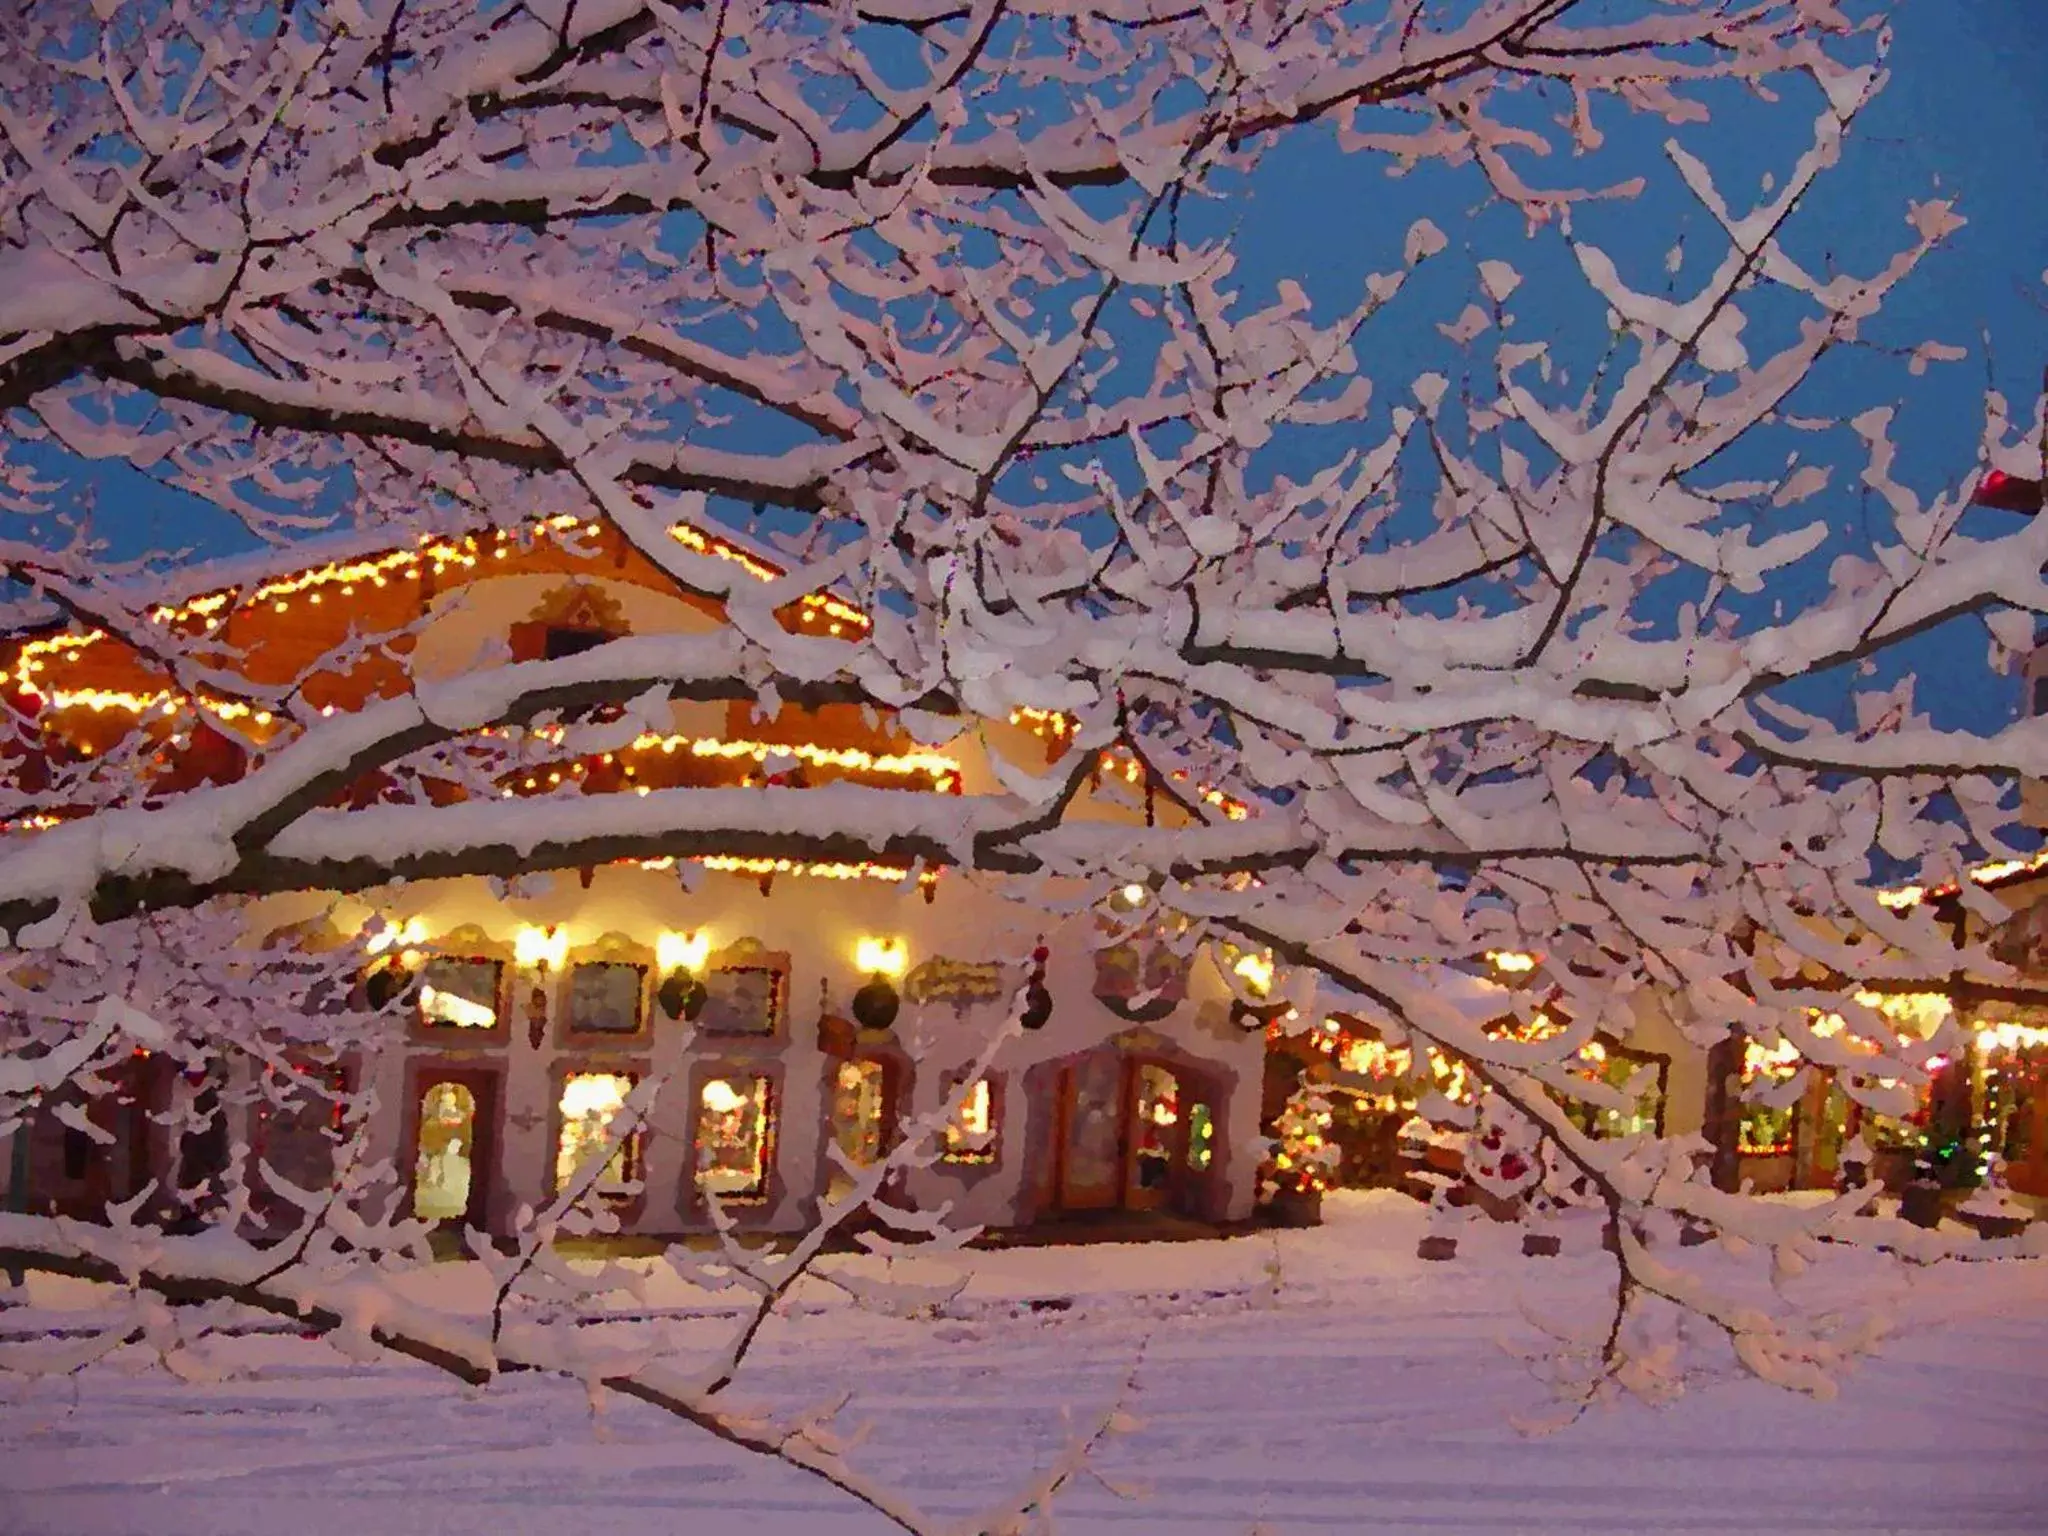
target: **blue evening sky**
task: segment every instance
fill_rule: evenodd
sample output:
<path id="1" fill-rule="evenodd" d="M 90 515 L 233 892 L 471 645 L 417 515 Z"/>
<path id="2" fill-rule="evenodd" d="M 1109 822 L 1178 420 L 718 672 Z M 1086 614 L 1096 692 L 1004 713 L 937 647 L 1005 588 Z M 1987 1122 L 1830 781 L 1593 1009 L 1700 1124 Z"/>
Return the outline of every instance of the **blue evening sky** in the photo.
<path id="1" fill-rule="evenodd" d="M 1861 121 L 1840 167 L 1821 184 L 1788 244 L 1815 268 L 1836 257 L 1851 270 L 1874 271 L 1907 239 L 1906 200 L 1951 197 L 1971 222 L 1893 299 L 1871 337 L 1904 347 L 1929 338 L 1969 349 L 1969 358 L 1910 377 L 1901 358 L 1852 352 L 1823 370 L 1803 408 L 1847 415 L 1873 404 L 1899 404 L 1900 476 L 1924 491 L 1961 479 L 1974 465 L 1986 371 L 2024 409 L 2048 359 L 2048 199 L 2041 196 L 2039 168 L 2048 140 L 2048 0 L 1905 0 L 1896 7 L 1891 86 Z M 1493 332 L 1465 359 L 1435 331 L 1473 299 L 1473 260 L 1506 258 L 1529 279 L 1508 304 L 1518 339 L 1550 339 L 1561 362 L 1602 339 L 1601 306 L 1591 300 L 1552 230 L 1526 236 L 1518 217 L 1481 207 L 1472 172 L 1431 169 L 1389 180 L 1376 160 L 1336 154 L 1325 134 L 1299 136 L 1275 152 L 1249 188 L 1207 214 L 1211 227 L 1235 230 L 1239 283 L 1250 300 L 1287 275 L 1303 282 L 1321 317 L 1355 301 L 1362 273 L 1395 269 L 1408 223 L 1427 214 L 1449 235 L 1453 247 L 1412 285 L 1397 314 L 1371 328 L 1361 343 L 1362 368 L 1380 384 L 1366 438 L 1376 440 L 1404 382 L 1423 368 L 1487 370 Z M 1777 106 L 1723 97 L 1708 127 L 1679 129 L 1612 111 L 1596 121 L 1610 140 L 1595 157 L 1524 163 L 1535 184 L 1594 185 L 1642 170 L 1652 183 L 1640 200 L 1590 206 L 1576 220 L 1577 234 L 1608 249 L 1634 287 L 1663 291 L 1665 253 L 1682 238 L 1681 288 L 1710 270 L 1725 247 L 1661 158 L 1660 143 L 1673 132 L 1711 165 L 1738 211 L 1758 197 L 1765 172 L 1783 178 L 1804 146 L 1818 98 L 1795 84 Z M 124 551 L 195 544 L 201 554 L 229 553 L 248 541 L 228 520 L 122 467 L 94 471 L 97 527 Z M 1943 723 L 1984 729 L 2012 716 L 2019 687 L 1987 671 L 1982 628 L 1970 623 L 1920 643 L 1909 660 Z M 1825 496 L 1785 514 L 1802 521 L 1821 511 L 1851 540 L 1865 511 L 1851 463 Z M 1787 444 L 1778 438 L 1727 470 L 1731 479 L 1780 467 Z M 1790 317 L 1759 302 L 1747 338 L 1759 355 Z M 1813 589 L 1834 548 L 1782 578 L 1778 595 Z M 1305 450 L 1319 460 L 1331 451 L 1326 439 Z"/>

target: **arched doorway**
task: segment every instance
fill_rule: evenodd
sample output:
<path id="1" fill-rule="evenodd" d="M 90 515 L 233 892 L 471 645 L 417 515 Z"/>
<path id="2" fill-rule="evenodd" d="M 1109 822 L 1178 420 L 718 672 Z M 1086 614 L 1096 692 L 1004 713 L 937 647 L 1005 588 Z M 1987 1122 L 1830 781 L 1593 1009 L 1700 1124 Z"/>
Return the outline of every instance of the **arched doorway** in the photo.
<path id="1" fill-rule="evenodd" d="M 488 1193 L 495 1174 L 496 1075 L 485 1072 L 426 1069 L 418 1073 L 412 1098 L 413 1212 L 421 1220 L 487 1229 Z"/>
<path id="2" fill-rule="evenodd" d="M 1042 1205 L 1048 1214 L 1062 1215 L 1116 1210 L 1169 1212 L 1202 1218 L 1212 1214 L 1214 1177 L 1220 1149 L 1220 1097 L 1213 1076 L 1176 1058 L 1106 1047 L 1060 1063 L 1051 1080 L 1051 1167 Z"/>

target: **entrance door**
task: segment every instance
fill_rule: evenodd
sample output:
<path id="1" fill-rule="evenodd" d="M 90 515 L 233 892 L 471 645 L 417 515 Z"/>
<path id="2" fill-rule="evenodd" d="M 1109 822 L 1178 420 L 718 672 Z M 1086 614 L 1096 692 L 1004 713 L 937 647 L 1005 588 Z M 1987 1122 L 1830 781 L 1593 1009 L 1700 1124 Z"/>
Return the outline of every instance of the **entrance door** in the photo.
<path id="1" fill-rule="evenodd" d="M 1123 1184 L 1123 1143 L 1121 1119 L 1124 1098 L 1123 1061 L 1117 1051 L 1101 1050 L 1082 1057 L 1062 1069 L 1059 1080 L 1057 1134 L 1058 1164 L 1056 1203 L 1064 1211 L 1111 1209 L 1118 1204 Z"/>
<path id="2" fill-rule="evenodd" d="M 1795 1187 L 1818 1189 L 1831 1188 L 1837 1178 L 1840 1149 L 1844 1141 L 1849 1101 L 1846 1095 L 1836 1088 L 1831 1075 L 1816 1071 L 1801 1101 L 1795 1127 L 1797 1134 Z"/>
<path id="3" fill-rule="evenodd" d="M 2048 1198 L 2048 1083 L 2044 1085 L 2041 1056 L 2048 1053 L 2037 1047 L 2031 1055 L 2031 1071 L 2013 1071 L 2011 1091 L 2017 1099 L 1997 1144 L 2006 1160 L 2004 1171 L 2007 1186 L 2019 1194 Z"/>
<path id="4" fill-rule="evenodd" d="M 1183 1088 L 1176 1074 L 1151 1061 L 1132 1063 L 1127 1101 L 1129 1120 L 1123 1202 L 1128 1209 L 1152 1210 L 1179 1203 L 1175 1198 L 1178 1172 L 1184 1162 L 1187 1132 Z"/>
<path id="5" fill-rule="evenodd" d="M 26 1189 L 16 1185 L 16 1197 L 46 1204 L 53 1214 L 89 1221 L 103 1221 L 108 1203 L 130 1198 L 148 1178 L 148 1120 L 147 1077 L 125 1062 L 105 1072 L 113 1084 L 107 1091 L 87 1096 L 75 1085 L 66 1085 L 52 1093 L 49 1104 L 66 1104 L 95 1129 L 87 1130 L 72 1118 L 60 1120 L 54 1113 L 31 1114 L 17 1127 L 16 1156 L 27 1160 L 26 1168 L 17 1163 L 16 1181 L 26 1175 Z"/>
<path id="6" fill-rule="evenodd" d="M 422 1219 L 485 1229 L 488 1212 L 488 1193 L 495 1171 L 495 1133 L 498 1078 L 491 1072 L 423 1067 L 417 1071 L 412 1102 L 413 1194 L 415 1215 Z"/>
<path id="7" fill-rule="evenodd" d="M 2010 1159 L 2005 1171 L 2008 1186 L 2016 1192 L 2036 1197 L 2048 1197 L 2048 1091 L 2037 1089 L 2018 1111 L 2016 1117 L 2020 1124 L 2020 1136 L 2010 1142 Z"/>

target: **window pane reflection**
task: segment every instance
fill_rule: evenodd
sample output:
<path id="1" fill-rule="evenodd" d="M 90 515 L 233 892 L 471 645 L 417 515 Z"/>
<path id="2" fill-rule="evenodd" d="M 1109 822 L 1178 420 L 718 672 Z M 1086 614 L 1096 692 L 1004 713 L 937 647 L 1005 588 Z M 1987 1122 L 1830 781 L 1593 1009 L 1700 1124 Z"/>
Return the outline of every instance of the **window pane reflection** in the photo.
<path id="1" fill-rule="evenodd" d="M 757 1197 L 765 1195 L 771 1130 L 770 1081 L 765 1075 L 711 1079 L 701 1089 L 696 1141 L 699 1189 L 726 1199 Z"/>
<path id="2" fill-rule="evenodd" d="M 425 1024 L 470 1029 L 491 1029 L 496 1027 L 501 965 L 495 960 L 434 958 L 425 964 L 419 996 L 420 1013 Z"/>
<path id="3" fill-rule="evenodd" d="M 856 1166 L 867 1167 L 880 1159 L 883 1149 L 886 1076 L 884 1064 L 878 1061 L 840 1062 L 836 1072 L 832 1102 L 832 1138 L 844 1157 Z M 827 1197 L 837 1199 L 851 1187 L 851 1176 L 835 1162 L 830 1168 Z"/>
<path id="4" fill-rule="evenodd" d="M 990 1085 L 986 1079 L 977 1079 L 966 1091 L 946 1128 L 944 1160 L 956 1162 L 989 1162 L 994 1160 L 997 1142 L 994 1120 L 994 1106 Z M 949 1093 L 949 1098 L 959 1091 L 957 1085 Z"/>
<path id="5" fill-rule="evenodd" d="M 555 1165 L 555 1186 L 558 1193 L 569 1187 L 579 1167 L 603 1148 L 610 1125 L 634 1086 L 633 1078 L 622 1074 L 584 1073 L 567 1077 L 559 1104 L 561 1123 Z M 637 1137 L 629 1135 L 613 1152 L 595 1185 L 599 1191 L 615 1191 L 637 1178 L 636 1157 Z"/>
<path id="6" fill-rule="evenodd" d="M 641 1024 L 641 1003 L 646 974 L 639 965 L 614 962 L 588 962 L 575 965 L 570 974 L 568 997 L 569 1026 L 573 1031 L 630 1034 L 638 1031 Z"/>

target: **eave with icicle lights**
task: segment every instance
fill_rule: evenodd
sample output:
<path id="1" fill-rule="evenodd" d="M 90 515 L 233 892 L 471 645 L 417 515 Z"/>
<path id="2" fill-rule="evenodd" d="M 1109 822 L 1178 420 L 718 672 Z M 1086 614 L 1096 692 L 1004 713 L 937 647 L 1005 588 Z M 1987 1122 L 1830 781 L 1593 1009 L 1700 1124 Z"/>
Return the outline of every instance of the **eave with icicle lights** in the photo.
<path id="1" fill-rule="evenodd" d="M 352 1087 L 375 1086 L 374 1154 L 397 1168 L 419 1215 L 503 1232 L 522 1204 L 538 1209 L 647 1072 L 674 1070 L 661 1126 L 631 1144 L 605 1197 L 629 1232 L 704 1230 L 711 1188 L 742 1227 L 793 1231 L 832 1186 L 831 1145 L 854 1156 L 906 1116 L 940 1110 L 961 1089 L 937 1162 L 909 1178 L 926 1205 L 950 1204 L 963 1222 L 1001 1227 L 1107 1206 L 1222 1222 L 1251 1216 L 1265 1035 L 1233 1011 L 1234 992 L 1207 958 L 1177 952 L 1162 989 L 1150 949 L 1121 970 L 1093 912 L 1044 912 L 960 879 L 937 901 L 938 870 L 901 861 L 774 857 L 772 842 L 679 858 L 624 858 L 576 869 L 523 868 L 517 847 L 489 873 L 415 877 L 354 891 L 277 890 L 252 898 L 245 915 L 257 933 L 308 931 L 363 948 L 362 1002 L 388 1018 L 392 1037 L 374 1053 L 321 1065 Z M 196 596 L 159 602 L 141 617 L 205 667 L 205 689 L 182 688 L 116 633 L 84 629 L 26 634 L 0 650 L 0 685 L 13 703 L 15 783 L 96 784 L 150 802 L 234 778 L 309 727 L 496 655 L 536 661 L 624 635 L 708 632 L 726 621 L 720 603 L 691 593 L 600 526 L 560 517 L 500 531 L 348 554 L 299 570 L 212 578 Z M 1034 755 L 1032 735 L 1069 751 L 1075 732 L 1062 716 L 988 722 L 937 748 L 915 741 L 886 710 L 788 704 L 768 719 L 746 702 L 664 699 L 653 715 L 606 703 L 570 722 L 482 728 L 408 760 L 401 779 L 370 772 L 331 801 L 372 812 L 389 803 L 489 801 L 541 822 L 551 804 L 686 789 L 829 790 L 841 784 L 927 797 L 991 792 L 990 751 Z M 1105 796 L 1105 815 L 1185 815 L 1167 801 L 1242 820 L 1252 809 L 1183 773 L 1151 783 L 1135 755 L 1111 750 L 1095 762 L 1100 787 L 1149 792 Z M 1077 1144 L 1049 1180 L 1033 1160 L 1037 1137 L 1100 1112 L 1120 1126 L 1113 1159 Z M 791 633 L 855 636 L 869 621 L 837 596 L 813 593 L 776 610 Z M 784 574 L 738 545 L 678 528 L 677 541 L 766 583 Z M 31 793 L 11 832 L 32 835 L 90 810 Z M 230 1142 L 290 1170 L 282 1127 L 238 1124 Z M 986 1037 L 1003 1046 L 982 1078 L 955 1081 Z M 162 1109 L 141 1084 L 137 1113 Z M 351 632 L 390 640 L 350 648 Z"/>
<path id="2" fill-rule="evenodd" d="M 128 644 L 102 628 L 74 629 L 16 637 L 10 653 L 0 649 L 0 688 L 16 714 L 18 743 L 7 766 L 16 785 L 32 793 L 61 765 L 86 763 L 140 739 L 147 748 L 135 763 L 152 793 L 166 794 L 238 777 L 250 754 L 288 738 L 296 726 L 277 694 L 298 683 L 301 705 L 327 717 L 406 690 L 405 631 L 439 599 L 484 578 L 515 575 L 576 577 L 596 573 L 667 593 L 676 590 L 666 574 L 597 522 L 559 515 L 470 536 L 422 535 L 415 542 L 223 585 L 145 609 L 146 620 L 205 663 L 246 680 L 245 696 L 177 688 Z M 645 732 L 620 751 L 548 760 L 504 772 L 498 793 L 507 799 L 570 788 L 578 792 L 634 791 L 677 785 L 818 782 L 842 778 L 875 786 L 957 794 L 960 764 L 942 755 L 878 743 L 852 744 Z M 865 633 L 869 621 L 859 609 L 830 593 L 810 593 L 784 606 L 778 617 L 793 632 L 835 636 Z M 885 880 L 917 878 L 928 891 L 935 876 L 889 865 L 730 858 L 716 866 L 739 872 Z M 765 584 L 784 573 L 736 543 L 678 523 L 669 536 L 691 552 L 726 561 Z M 343 669 L 307 670 L 353 627 L 400 634 L 394 644 Z M 54 803 L 0 826 L 0 831 L 32 834 L 85 811 Z M 374 773 L 335 801 L 337 805 L 377 800 L 390 781 Z M 566 732 L 548 727 L 527 734 L 533 743 L 561 742 Z M 479 739 L 508 739 L 511 733 L 484 731 Z M 795 773 L 770 768 L 786 759 Z"/>

